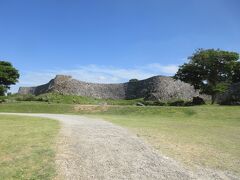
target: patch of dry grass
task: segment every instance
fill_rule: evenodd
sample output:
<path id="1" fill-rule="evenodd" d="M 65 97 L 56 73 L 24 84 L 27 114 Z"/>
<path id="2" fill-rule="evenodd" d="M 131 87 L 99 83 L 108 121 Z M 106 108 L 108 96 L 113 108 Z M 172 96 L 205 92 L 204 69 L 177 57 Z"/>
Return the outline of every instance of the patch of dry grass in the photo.
<path id="1" fill-rule="evenodd" d="M 82 112 L 87 113 L 91 113 L 104 112 L 108 110 L 111 106 L 105 105 L 74 105 L 74 112 L 76 113 L 80 112 L 80 113 Z"/>

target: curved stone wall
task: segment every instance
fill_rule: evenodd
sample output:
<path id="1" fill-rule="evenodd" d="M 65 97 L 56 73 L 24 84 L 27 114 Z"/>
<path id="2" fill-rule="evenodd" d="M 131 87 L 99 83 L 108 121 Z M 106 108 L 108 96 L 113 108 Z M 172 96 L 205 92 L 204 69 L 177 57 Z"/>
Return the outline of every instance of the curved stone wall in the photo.
<path id="1" fill-rule="evenodd" d="M 113 84 L 107 84 L 89 83 L 72 79 L 71 76 L 58 75 L 48 83 L 40 86 L 34 87 L 20 87 L 18 94 L 32 94 L 37 95 L 50 92 L 56 92 L 64 94 L 68 94 L 91 97 L 109 99 L 126 99 L 145 98 L 151 100 L 159 100 L 164 101 L 176 99 L 180 99 L 189 100 L 193 97 L 199 95 L 198 91 L 197 91 L 190 85 L 181 81 L 172 79 L 171 77 L 160 76 L 156 76 L 143 80 L 138 81 L 136 80 L 125 83 Z"/>

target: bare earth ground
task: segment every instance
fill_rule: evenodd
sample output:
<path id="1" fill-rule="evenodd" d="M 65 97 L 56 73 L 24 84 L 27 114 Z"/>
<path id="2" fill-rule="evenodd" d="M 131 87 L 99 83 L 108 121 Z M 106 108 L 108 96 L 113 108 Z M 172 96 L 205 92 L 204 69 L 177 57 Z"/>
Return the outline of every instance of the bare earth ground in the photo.
<path id="1" fill-rule="evenodd" d="M 170 179 L 239 179 L 222 172 L 218 172 L 211 170 L 203 169 L 193 172 L 184 168 L 179 164 L 173 160 L 162 155 L 135 135 L 131 133 L 127 130 L 111 123 L 100 120 L 87 118 L 82 116 L 70 115 L 44 114 L 18 114 L 16 115 L 25 115 L 43 117 L 55 119 L 60 121 L 62 126 L 57 143 L 57 155 L 56 160 L 58 175 L 55 179 L 81 179 L 86 180 L 91 179 L 106 180 L 135 179 L 133 180 Z"/>

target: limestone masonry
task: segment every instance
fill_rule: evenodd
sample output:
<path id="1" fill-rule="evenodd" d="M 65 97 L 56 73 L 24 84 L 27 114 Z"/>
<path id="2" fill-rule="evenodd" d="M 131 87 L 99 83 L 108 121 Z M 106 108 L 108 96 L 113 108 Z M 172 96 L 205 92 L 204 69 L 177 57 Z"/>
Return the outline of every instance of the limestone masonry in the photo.
<path id="1" fill-rule="evenodd" d="M 131 80 L 127 83 L 111 84 L 103 84 L 82 82 L 72 78 L 71 76 L 58 75 L 53 79 L 46 84 L 34 87 L 20 87 L 18 93 L 21 94 L 30 94 L 37 95 L 50 92 L 55 92 L 65 94 L 84 96 L 107 99 L 127 99 L 144 98 L 148 100 L 156 100 L 165 101 L 178 99 L 189 100 L 196 96 L 199 96 L 199 92 L 190 85 L 181 81 L 172 79 L 171 77 L 160 76 L 156 76 L 143 80 Z"/>
<path id="2" fill-rule="evenodd" d="M 240 105 L 240 82 L 232 84 L 226 92 L 222 94 L 218 95 L 217 99 L 218 103 L 228 105 Z"/>

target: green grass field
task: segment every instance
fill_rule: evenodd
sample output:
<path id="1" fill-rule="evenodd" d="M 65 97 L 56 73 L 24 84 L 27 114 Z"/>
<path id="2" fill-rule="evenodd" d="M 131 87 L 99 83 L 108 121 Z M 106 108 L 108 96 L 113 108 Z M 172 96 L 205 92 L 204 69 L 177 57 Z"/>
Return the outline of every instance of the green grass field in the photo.
<path id="1" fill-rule="evenodd" d="M 68 113 L 74 113 L 74 110 L 73 105 L 67 104 L 57 104 L 51 103 L 51 104 L 44 102 L 16 102 L 14 103 L 6 103 L 0 104 L 0 112 L 10 112 L 29 113 Z"/>
<path id="2" fill-rule="evenodd" d="M 160 107 L 114 106 L 109 106 L 106 108 L 101 108 L 97 111 L 92 107 L 82 108 L 75 108 L 80 105 L 66 104 L 54 104 L 31 102 L 20 102 L 18 103 L 12 103 L 0 104 L 0 112 L 30 112 L 78 114 L 82 114 L 93 117 L 100 117 L 106 120 L 127 128 L 151 144 L 157 149 L 164 154 L 180 161 L 189 166 L 193 167 L 198 165 L 215 169 L 231 171 L 232 172 L 240 175 L 240 106 L 227 106 L 209 105 L 186 107 L 180 107 L 164 106 Z"/>
<path id="3" fill-rule="evenodd" d="M 16 94 L 9 96 L 5 96 L 1 97 L 0 95 L 0 100 L 3 99 L 7 99 L 8 101 L 27 102 L 43 102 L 59 104 L 82 104 L 87 105 L 85 104 L 92 105 L 106 104 L 111 105 L 133 105 L 137 103 L 137 102 L 141 102 L 144 100 L 142 99 L 122 100 L 121 99 L 117 100 L 109 99 L 101 99 L 90 97 L 79 96 L 73 95 L 64 95 L 57 93 L 46 93 L 37 96 L 31 95 L 24 95 Z"/>
<path id="4" fill-rule="evenodd" d="M 235 106 L 196 106 L 194 107 L 123 107 L 113 108 L 105 112 L 99 113 L 96 117 L 101 117 L 115 124 L 128 128 L 153 145 L 157 149 L 164 154 L 175 159 L 176 159 L 190 167 L 195 167 L 199 165 L 205 167 L 222 170 L 226 170 L 240 175 L 240 107 Z"/>
<path id="5" fill-rule="evenodd" d="M 58 121 L 40 118 L 26 117 L 18 116 L 0 115 L 0 179 L 52 179 L 55 175 L 55 139 L 59 129 Z"/>

